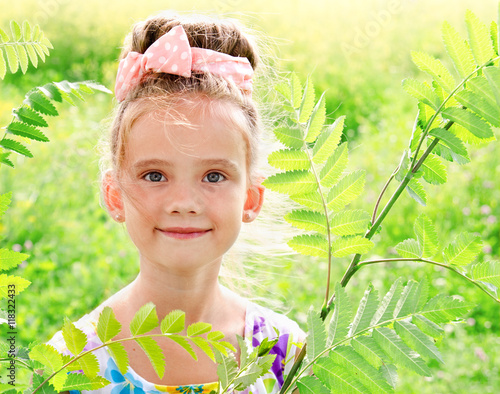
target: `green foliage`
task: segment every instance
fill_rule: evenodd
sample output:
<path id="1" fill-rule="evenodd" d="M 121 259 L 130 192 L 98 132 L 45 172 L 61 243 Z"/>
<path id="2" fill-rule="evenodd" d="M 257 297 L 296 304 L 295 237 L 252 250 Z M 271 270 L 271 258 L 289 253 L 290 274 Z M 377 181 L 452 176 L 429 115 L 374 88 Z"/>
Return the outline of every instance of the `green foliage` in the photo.
<path id="1" fill-rule="evenodd" d="M 44 116 L 57 116 L 58 112 L 50 100 L 60 103 L 63 99 L 72 105 L 75 105 L 75 98 L 83 100 L 82 93 L 92 94 L 96 91 L 111 93 L 108 89 L 101 85 L 91 81 L 79 82 L 73 82 L 63 81 L 61 82 L 53 82 L 30 90 L 26 95 L 23 104 L 13 110 L 14 119 L 5 128 L 6 132 L 2 139 L 0 139 L 0 146 L 8 150 L 18 153 L 27 157 L 33 157 L 32 153 L 19 141 L 7 137 L 10 135 L 38 141 L 47 142 L 49 140 L 39 128 L 49 126 Z M 12 161 L 8 158 L 9 152 L 1 152 L 0 157 L 0 162 L 9 166 L 14 167 Z"/>
<path id="2" fill-rule="evenodd" d="M 26 21 L 23 22 L 22 27 L 15 21 L 11 21 L 10 25 L 11 33 L 11 38 L 6 32 L 0 28 L 0 79 L 4 79 L 7 69 L 7 63 L 11 72 L 14 73 L 20 68 L 25 74 L 30 63 L 36 68 L 38 64 L 38 58 L 45 62 L 45 56 L 49 54 L 49 49 L 53 49 L 52 45 L 37 24 L 33 27 Z"/>

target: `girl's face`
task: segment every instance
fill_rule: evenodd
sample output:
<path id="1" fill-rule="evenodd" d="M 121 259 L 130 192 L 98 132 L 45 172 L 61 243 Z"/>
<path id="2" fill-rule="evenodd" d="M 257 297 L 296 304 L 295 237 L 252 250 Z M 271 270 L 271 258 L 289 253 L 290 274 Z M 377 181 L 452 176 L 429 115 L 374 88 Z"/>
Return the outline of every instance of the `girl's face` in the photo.
<path id="1" fill-rule="evenodd" d="M 263 197 L 263 186 L 250 184 L 246 160 L 246 143 L 240 131 L 232 129 L 225 121 L 216 115 L 182 108 L 175 108 L 191 122 L 189 126 L 176 124 L 160 110 L 141 117 L 134 123 L 127 140 L 124 160 L 119 176 L 119 189 L 111 184 L 105 188 L 105 197 L 112 214 L 118 213 L 123 216 L 130 236 L 140 252 L 142 264 L 146 262 L 180 271 L 188 270 L 201 265 L 219 265 L 223 254 L 230 248 L 237 238 L 242 221 L 252 221 L 259 213 Z M 109 194 L 115 194 L 115 200 L 109 198 Z"/>

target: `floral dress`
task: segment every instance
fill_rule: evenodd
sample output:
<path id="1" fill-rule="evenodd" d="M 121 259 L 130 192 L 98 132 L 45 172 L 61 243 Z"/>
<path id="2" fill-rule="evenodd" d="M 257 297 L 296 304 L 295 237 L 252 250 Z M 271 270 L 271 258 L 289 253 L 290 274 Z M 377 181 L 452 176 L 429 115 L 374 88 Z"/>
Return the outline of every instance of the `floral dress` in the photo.
<path id="1" fill-rule="evenodd" d="M 305 334 L 296 323 L 285 316 L 248 301 L 246 312 L 245 325 L 245 340 L 249 346 L 258 347 L 264 338 L 275 339 L 279 331 L 279 339 L 269 353 L 277 355 L 269 372 L 243 391 L 244 394 L 273 394 L 278 393 L 293 363 L 298 349 L 301 345 L 298 341 L 305 338 Z M 118 368 L 106 347 L 93 352 L 99 361 L 100 369 L 99 374 L 112 383 L 97 391 L 104 394 L 134 394 L 153 393 L 157 394 L 164 393 L 187 394 L 208 394 L 213 390 L 217 391 L 217 382 L 201 384 L 178 386 L 168 386 L 155 384 L 144 379 L 131 368 L 123 375 Z M 102 345 L 97 333 L 97 319 L 91 314 L 87 314 L 74 324 L 87 335 L 88 340 L 84 351 Z M 48 343 L 53 346 L 61 353 L 70 354 L 65 344 L 60 330 Z M 80 393 L 79 391 L 70 391 L 71 394 Z M 88 391 L 81 391 L 82 394 L 89 393 Z"/>

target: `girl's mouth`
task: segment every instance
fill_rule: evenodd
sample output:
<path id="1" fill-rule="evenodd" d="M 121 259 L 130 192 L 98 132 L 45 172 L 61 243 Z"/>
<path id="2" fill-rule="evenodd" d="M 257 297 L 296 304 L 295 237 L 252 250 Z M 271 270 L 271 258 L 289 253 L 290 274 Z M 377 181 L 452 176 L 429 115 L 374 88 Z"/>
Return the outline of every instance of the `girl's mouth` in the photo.
<path id="1" fill-rule="evenodd" d="M 211 231 L 211 229 L 206 229 L 190 227 L 170 227 L 172 228 L 157 229 L 162 233 L 169 237 L 177 239 L 192 239 L 201 237 Z"/>

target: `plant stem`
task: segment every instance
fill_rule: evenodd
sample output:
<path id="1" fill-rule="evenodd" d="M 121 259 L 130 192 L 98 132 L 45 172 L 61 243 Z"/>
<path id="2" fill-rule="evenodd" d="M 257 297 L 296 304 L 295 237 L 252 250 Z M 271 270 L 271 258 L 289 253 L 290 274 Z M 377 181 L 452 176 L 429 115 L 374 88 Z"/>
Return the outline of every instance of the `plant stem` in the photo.
<path id="1" fill-rule="evenodd" d="M 362 261 L 357 264 L 357 268 L 359 269 L 364 266 L 381 263 L 388 262 L 395 262 L 399 261 L 408 262 L 421 262 L 438 266 L 447 269 L 468 281 L 477 287 L 495 301 L 495 302 L 500 303 L 500 299 L 495 297 L 482 286 L 477 282 L 463 274 L 453 267 L 446 264 L 437 262 L 430 260 L 419 258 L 393 258 L 389 259 L 381 259 Z"/>

